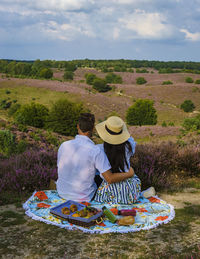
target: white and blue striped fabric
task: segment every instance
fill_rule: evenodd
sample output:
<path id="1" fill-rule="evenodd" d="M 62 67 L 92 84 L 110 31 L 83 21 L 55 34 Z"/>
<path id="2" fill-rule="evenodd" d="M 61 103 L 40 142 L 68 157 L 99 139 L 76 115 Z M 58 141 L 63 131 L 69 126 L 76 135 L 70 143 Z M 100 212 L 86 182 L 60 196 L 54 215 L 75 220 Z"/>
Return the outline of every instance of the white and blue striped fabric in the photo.
<path id="1" fill-rule="evenodd" d="M 137 202 L 140 196 L 141 190 L 141 182 L 137 175 L 133 175 L 135 176 L 124 181 L 116 183 L 108 184 L 104 179 L 100 186 L 95 196 L 94 201 L 102 203 L 121 204 L 131 204 Z"/>

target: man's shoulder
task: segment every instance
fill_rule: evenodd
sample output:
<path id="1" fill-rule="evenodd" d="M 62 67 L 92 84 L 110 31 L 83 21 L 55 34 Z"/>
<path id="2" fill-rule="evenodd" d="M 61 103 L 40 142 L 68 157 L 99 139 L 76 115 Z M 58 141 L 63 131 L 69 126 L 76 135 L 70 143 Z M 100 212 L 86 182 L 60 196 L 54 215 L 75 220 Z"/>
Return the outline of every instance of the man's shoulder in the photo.
<path id="1" fill-rule="evenodd" d="M 62 146 L 63 147 L 73 144 L 73 143 L 75 139 L 71 139 L 73 140 L 69 140 L 62 142 L 59 148 L 59 150 Z"/>

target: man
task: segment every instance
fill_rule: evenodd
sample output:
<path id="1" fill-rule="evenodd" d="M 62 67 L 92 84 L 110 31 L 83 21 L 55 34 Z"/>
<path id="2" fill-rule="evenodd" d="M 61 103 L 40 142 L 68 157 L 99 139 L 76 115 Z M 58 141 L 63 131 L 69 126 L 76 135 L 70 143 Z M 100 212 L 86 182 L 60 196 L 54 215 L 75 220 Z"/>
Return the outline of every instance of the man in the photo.
<path id="1" fill-rule="evenodd" d="M 94 115 L 89 113 L 84 113 L 80 116 L 77 127 L 78 131 L 78 135 L 76 135 L 75 139 L 62 143 L 58 151 L 58 158 L 57 162 L 58 170 L 58 179 L 56 184 L 58 193 L 61 197 L 68 200 L 81 201 L 90 201 L 94 197 L 97 187 L 97 186 L 94 180 L 97 169 L 99 172 L 101 177 L 105 179 L 108 183 L 119 182 L 124 180 L 134 175 L 132 167 L 129 172 L 125 173 L 117 173 L 113 174 L 109 169 L 111 168 L 110 164 L 105 153 L 97 146 L 94 143 L 91 139 L 95 121 Z"/>

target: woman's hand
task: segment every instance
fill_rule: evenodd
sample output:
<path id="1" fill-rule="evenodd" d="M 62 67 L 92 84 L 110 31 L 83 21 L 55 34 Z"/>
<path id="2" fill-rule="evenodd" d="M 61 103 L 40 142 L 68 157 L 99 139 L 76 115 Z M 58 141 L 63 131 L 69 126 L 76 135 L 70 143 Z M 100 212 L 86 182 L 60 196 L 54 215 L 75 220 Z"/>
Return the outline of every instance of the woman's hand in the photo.
<path id="1" fill-rule="evenodd" d="M 134 174 L 134 170 L 131 166 L 128 172 L 130 178 L 134 176 L 135 172 Z"/>

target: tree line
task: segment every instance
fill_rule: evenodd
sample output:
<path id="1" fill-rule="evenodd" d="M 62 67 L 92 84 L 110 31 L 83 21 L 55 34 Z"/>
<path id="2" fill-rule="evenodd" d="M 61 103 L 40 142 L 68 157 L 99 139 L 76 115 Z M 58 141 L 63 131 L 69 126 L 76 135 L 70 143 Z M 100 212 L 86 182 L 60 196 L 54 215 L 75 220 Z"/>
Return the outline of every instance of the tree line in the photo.
<path id="1" fill-rule="evenodd" d="M 95 68 L 100 70 L 104 72 L 134 72 L 133 68 L 139 69 L 140 68 L 150 68 L 158 70 L 160 73 L 189 72 L 200 73 L 200 62 L 184 61 L 159 61 L 137 60 L 127 60 L 123 59 L 115 60 L 92 60 L 88 59 L 67 61 L 43 60 L 42 61 L 38 59 L 34 61 L 28 61 L 10 60 L 0 59 L 0 73 L 6 73 L 15 75 L 36 76 L 41 77 L 40 73 L 42 69 L 49 69 L 54 68 L 63 69 L 74 72 L 78 67 L 86 67 Z"/>

